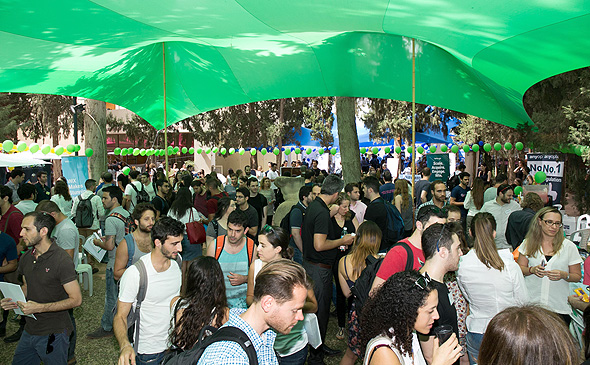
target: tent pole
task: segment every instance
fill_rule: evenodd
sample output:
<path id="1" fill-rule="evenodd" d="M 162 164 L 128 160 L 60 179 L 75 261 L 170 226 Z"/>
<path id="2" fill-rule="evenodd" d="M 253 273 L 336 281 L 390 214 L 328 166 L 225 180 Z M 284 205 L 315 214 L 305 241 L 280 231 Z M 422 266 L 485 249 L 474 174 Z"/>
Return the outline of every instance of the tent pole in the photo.
<path id="1" fill-rule="evenodd" d="M 164 108 L 163 112 L 164 122 L 164 140 L 165 162 L 165 173 L 168 178 L 169 165 L 168 158 L 168 150 L 167 145 L 168 147 L 167 136 L 167 122 L 166 89 L 166 69 L 165 46 L 165 42 L 162 42 L 163 58 L 163 102 Z"/>
<path id="2" fill-rule="evenodd" d="M 416 150 L 415 146 L 416 142 L 415 129 L 416 129 L 415 122 L 415 69 L 415 40 L 416 39 L 412 38 L 412 152 L 411 175 L 411 181 L 412 187 L 411 191 L 412 201 L 413 203 L 415 198 L 414 190 L 416 169 L 415 163 L 416 161 Z M 416 204 L 413 204 L 413 210 L 415 210 Z M 411 216 L 415 217 L 415 213 Z"/>

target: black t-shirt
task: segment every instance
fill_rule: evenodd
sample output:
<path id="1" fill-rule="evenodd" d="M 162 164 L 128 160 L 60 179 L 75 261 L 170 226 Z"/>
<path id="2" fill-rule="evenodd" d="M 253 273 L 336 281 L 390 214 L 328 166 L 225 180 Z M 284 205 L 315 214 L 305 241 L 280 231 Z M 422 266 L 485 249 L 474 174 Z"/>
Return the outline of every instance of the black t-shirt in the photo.
<path id="1" fill-rule="evenodd" d="M 464 202 L 467 193 L 470 189 L 468 187 L 465 189 L 458 185 L 452 189 L 451 197 L 455 198 L 456 203 L 457 202 Z M 466 217 L 468 211 L 462 206 L 460 207 L 461 211 L 461 214 L 462 218 Z"/>
<path id="2" fill-rule="evenodd" d="M 314 245 L 314 234 L 322 234 L 329 235 L 331 222 L 329 209 L 323 200 L 319 196 L 313 201 L 311 202 L 306 211 L 305 218 L 303 222 L 302 232 L 303 252 L 304 258 L 309 261 L 316 263 L 321 263 L 329 265 L 333 265 L 338 251 L 338 248 L 325 251 L 316 251 Z"/>
<path id="3" fill-rule="evenodd" d="M 395 243 L 390 241 L 387 237 L 385 237 L 387 226 L 387 210 L 385 206 L 385 201 L 381 198 L 377 198 L 371 202 L 367 207 L 364 217 L 365 220 L 371 221 L 377 224 L 381 230 L 383 234 L 383 238 L 380 247 L 380 251 L 388 249 L 391 245 Z"/>
<path id="4" fill-rule="evenodd" d="M 169 206 L 168 202 L 164 199 L 157 195 L 156 195 L 152 201 L 153 202 L 151 202 L 154 206 L 160 213 L 160 217 L 166 216 L 170 207 Z"/>
<path id="5" fill-rule="evenodd" d="M 448 290 L 446 285 L 435 280 L 432 280 L 431 283 L 438 291 L 438 303 L 437 310 L 439 315 L 439 319 L 435 321 L 429 334 L 430 335 L 434 335 L 433 331 L 437 326 L 444 325 L 451 325 L 456 336 L 458 340 L 459 338 L 458 326 L 457 319 L 457 313 L 454 304 L 451 304 L 450 298 L 451 296 Z M 459 365 L 459 360 L 455 361 L 455 365 Z"/>
<path id="6" fill-rule="evenodd" d="M 416 182 L 415 186 L 415 190 L 416 206 L 421 206 L 422 202 L 420 198 L 422 193 L 422 191 L 426 190 L 427 192 L 426 197 L 426 201 L 428 201 L 432 199 L 432 193 L 430 189 L 430 183 L 429 181 L 420 179 L 420 180 Z"/>
<path id="7" fill-rule="evenodd" d="M 249 204 L 247 209 L 242 211 L 246 213 L 246 214 L 248 218 L 248 227 L 250 228 L 254 227 L 258 227 L 259 221 L 258 214 L 256 210 L 253 206 Z M 248 231 L 247 236 L 253 239 L 257 242 L 257 235 L 253 235 L 249 232 Z"/>
<path id="8" fill-rule="evenodd" d="M 248 202 L 248 204 L 256 210 L 258 214 L 258 226 L 260 230 L 262 220 L 263 212 L 263 208 L 267 206 L 268 204 L 266 197 L 259 193 L 254 197 L 249 197 Z"/>
<path id="9" fill-rule="evenodd" d="M 337 222 L 335 217 L 332 217 L 331 220 L 330 228 L 328 236 L 328 239 L 333 240 L 338 239 L 342 237 L 343 228 Z M 351 211 L 351 215 L 349 219 L 345 220 L 344 225 L 347 229 L 347 234 L 355 233 L 356 231 L 355 227 L 352 221 L 355 214 Z M 346 250 L 341 252 L 338 247 L 338 252 L 336 256 L 338 258 L 345 255 L 349 252 L 351 246 L 347 246 Z"/>

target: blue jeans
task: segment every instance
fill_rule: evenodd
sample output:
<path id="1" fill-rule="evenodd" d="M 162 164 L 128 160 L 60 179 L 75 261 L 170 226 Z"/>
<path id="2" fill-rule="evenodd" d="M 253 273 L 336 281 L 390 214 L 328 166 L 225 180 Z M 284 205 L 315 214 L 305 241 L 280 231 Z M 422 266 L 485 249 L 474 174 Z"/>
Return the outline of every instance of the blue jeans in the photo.
<path id="1" fill-rule="evenodd" d="M 68 356 L 69 337 L 66 331 L 54 335 L 55 337 L 52 343 L 48 344 L 51 335 L 43 335 L 39 336 L 30 334 L 25 330 L 22 335 L 16 349 L 12 362 L 13 365 L 19 365 L 23 364 L 32 365 L 38 365 L 43 361 L 44 365 L 60 365 L 67 364 Z M 50 349 L 51 351 L 47 353 Z"/>
<path id="2" fill-rule="evenodd" d="M 73 309 L 69 309 L 68 312 L 70 316 L 72 322 L 73 328 L 73 330 L 69 337 L 68 358 L 68 360 L 75 358 L 75 352 L 77 336 L 77 332 L 75 319 L 73 313 Z"/>
<path id="3" fill-rule="evenodd" d="M 114 309 L 116 305 L 117 301 L 118 293 L 118 287 L 114 279 L 114 274 L 113 269 L 106 269 L 105 279 L 106 283 L 105 303 L 103 315 L 101 319 L 101 327 L 106 331 L 113 331 L 113 325 Z"/>
<path id="4" fill-rule="evenodd" d="M 137 354 L 135 359 L 137 365 L 153 365 L 160 364 L 162 361 L 164 357 L 165 352 L 160 352 L 162 353 L 148 354 Z"/>
<path id="5" fill-rule="evenodd" d="M 292 247 L 294 251 L 293 260 L 301 265 L 303 265 L 303 257 L 302 253 L 296 245 L 297 244 L 292 243 L 291 242 L 290 247 Z"/>
<path id="6" fill-rule="evenodd" d="M 483 334 L 478 333 L 468 332 L 466 338 L 466 344 L 470 365 L 474 365 L 477 364 L 477 359 L 479 351 L 483 338 Z"/>
<path id="7" fill-rule="evenodd" d="M 308 351 L 308 347 L 307 344 L 304 348 L 295 353 L 288 356 L 283 357 L 277 355 L 279 365 L 304 365 L 307 358 Z"/>

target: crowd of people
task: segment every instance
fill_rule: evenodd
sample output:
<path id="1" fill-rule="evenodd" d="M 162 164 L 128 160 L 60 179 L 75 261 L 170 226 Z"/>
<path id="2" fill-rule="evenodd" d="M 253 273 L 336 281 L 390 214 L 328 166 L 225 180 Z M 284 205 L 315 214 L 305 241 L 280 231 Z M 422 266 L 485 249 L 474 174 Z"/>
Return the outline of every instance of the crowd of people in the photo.
<path id="1" fill-rule="evenodd" d="M 284 217 L 276 217 L 275 208 L 285 200 L 275 182 L 280 173 L 275 163 L 264 173 L 247 167 L 227 175 L 195 173 L 189 169 L 176 169 L 173 178 L 154 166 L 124 174 L 105 172 L 99 181 L 87 179 L 84 193 L 72 198 L 66 180 L 60 176 L 50 190 L 46 173 L 38 172 L 35 185 L 19 167 L 12 170 L 8 182 L 0 187 L 0 280 L 21 285 L 27 301 L 2 298 L 3 318 L 0 329 L 5 342 L 19 342 L 12 363 L 75 364 L 76 320 L 72 309 L 83 304 L 76 268 L 80 263 L 81 241 L 91 240 L 98 250 L 105 250 L 105 297 L 102 319 L 86 337 L 93 339 L 115 336 L 120 348 L 119 365 L 172 363 L 181 357 L 190 364 L 324 364 L 326 356 L 341 356 L 340 365 L 361 361 L 365 364 L 580 364 L 580 350 L 567 328 L 571 319 L 570 283 L 582 280 L 581 258 L 576 245 L 564 236 L 561 211 L 545 204 L 537 194 L 529 193 L 518 203 L 514 198 L 515 183 L 502 174 L 472 177 L 462 165 L 449 181 L 433 180 L 426 166 L 415 184 L 393 177 L 386 164 L 365 160 L 362 181 L 345 184 L 340 176 L 319 170 L 316 161 L 302 171 L 297 201 Z M 337 322 L 336 338 L 348 344 L 345 353 L 327 346 L 326 339 L 332 304 Z M 22 311 L 18 332 L 6 337 L 7 314 L 14 308 Z"/>

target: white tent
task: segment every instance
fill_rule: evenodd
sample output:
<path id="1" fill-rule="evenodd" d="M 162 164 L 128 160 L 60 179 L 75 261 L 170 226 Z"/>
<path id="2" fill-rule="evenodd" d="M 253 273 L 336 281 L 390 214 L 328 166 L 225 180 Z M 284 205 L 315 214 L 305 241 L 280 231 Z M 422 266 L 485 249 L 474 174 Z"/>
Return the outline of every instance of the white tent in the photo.
<path id="1" fill-rule="evenodd" d="M 29 156 L 18 154 L 0 154 L 0 167 L 13 167 L 28 166 L 37 165 L 50 164 L 52 163 L 43 160 L 34 158 L 29 155 Z"/>

